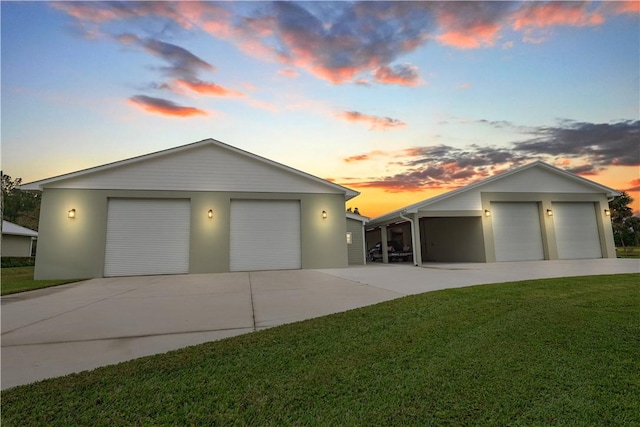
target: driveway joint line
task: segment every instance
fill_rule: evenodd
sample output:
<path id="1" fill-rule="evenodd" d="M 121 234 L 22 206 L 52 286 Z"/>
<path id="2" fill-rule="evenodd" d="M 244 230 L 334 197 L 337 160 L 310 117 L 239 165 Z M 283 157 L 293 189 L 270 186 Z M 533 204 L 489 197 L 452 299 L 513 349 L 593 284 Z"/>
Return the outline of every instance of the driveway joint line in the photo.
<path id="1" fill-rule="evenodd" d="M 251 277 L 251 273 L 249 271 L 248 274 L 249 287 L 251 304 L 252 312 L 252 316 L 253 330 L 255 333 L 256 329 L 256 324 L 255 309 L 253 297 L 253 293 Z"/>

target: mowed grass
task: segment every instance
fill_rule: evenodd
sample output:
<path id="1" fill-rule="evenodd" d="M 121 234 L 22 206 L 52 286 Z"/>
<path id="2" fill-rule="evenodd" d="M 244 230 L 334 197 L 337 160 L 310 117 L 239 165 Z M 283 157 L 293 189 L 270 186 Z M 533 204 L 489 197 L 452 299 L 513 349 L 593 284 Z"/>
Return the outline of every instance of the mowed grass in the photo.
<path id="1" fill-rule="evenodd" d="M 81 279 L 55 280 L 34 280 L 34 266 L 28 267 L 16 267 L 2 268 L 0 272 L 0 280 L 1 284 L 0 289 L 0 294 L 4 295 L 55 286 L 79 281 Z"/>
<path id="2" fill-rule="evenodd" d="M 637 247 L 629 246 L 631 247 L 617 247 L 616 249 L 616 253 L 618 258 L 640 258 L 640 247 L 635 246 Z"/>
<path id="3" fill-rule="evenodd" d="M 424 425 L 445 426 L 476 425 L 640 425 L 640 274 L 629 274 L 530 281 L 480 286 L 427 293 L 342 313 L 219 341 L 4 391 L 2 395 L 2 425 L 327 425 Z"/>

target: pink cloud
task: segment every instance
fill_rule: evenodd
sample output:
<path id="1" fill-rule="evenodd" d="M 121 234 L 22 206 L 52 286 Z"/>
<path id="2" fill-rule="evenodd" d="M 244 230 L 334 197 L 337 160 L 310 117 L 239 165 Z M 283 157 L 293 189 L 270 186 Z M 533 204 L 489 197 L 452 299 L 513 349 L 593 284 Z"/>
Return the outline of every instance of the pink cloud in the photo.
<path id="1" fill-rule="evenodd" d="M 288 78 L 295 78 L 299 77 L 299 73 L 293 69 L 289 68 L 285 68 L 278 71 L 278 74 Z"/>
<path id="2" fill-rule="evenodd" d="M 604 18 L 600 13 L 587 11 L 588 3 L 574 2 L 553 2 L 541 3 L 533 2 L 527 4 L 516 11 L 511 18 L 513 22 L 512 27 L 516 30 L 522 30 L 528 28 L 535 28 L 557 26 L 561 25 L 581 27 L 599 25 L 604 22 Z"/>
<path id="3" fill-rule="evenodd" d="M 128 103 L 133 106 L 147 112 L 166 116 L 179 117 L 187 117 L 199 115 L 206 116 L 206 112 L 200 109 L 193 107 L 187 107 L 178 105 L 171 101 L 165 99 L 150 97 L 142 95 L 132 96 L 128 101 Z"/>
<path id="4" fill-rule="evenodd" d="M 351 122 L 363 122 L 369 124 L 371 130 L 384 130 L 397 128 L 405 126 L 406 124 L 400 120 L 387 117 L 380 117 L 371 115 L 367 115 L 356 111 L 346 111 L 338 115 L 339 118 Z"/>
<path id="5" fill-rule="evenodd" d="M 368 153 L 351 156 L 343 159 L 344 163 L 350 163 L 363 161 L 367 161 L 377 157 L 383 157 L 389 155 L 389 153 L 384 151 L 378 150 L 374 150 Z"/>
<path id="6" fill-rule="evenodd" d="M 373 74 L 374 80 L 377 82 L 385 84 L 396 84 L 404 86 L 418 86 L 421 82 L 418 72 L 418 67 L 408 64 L 401 64 L 394 67 L 383 66 L 375 70 Z"/>
<path id="7" fill-rule="evenodd" d="M 448 31 L 436 37 L 436 39 L 442 44 L 460 49 L 473 49 L 483 47 L 489 47 L 494 45 L 499 38 L 499 33 L 501 26 L 497 24 L 479 24 L 479 25 L 461 30 L 454 30 Z"/>
<path id="8" fill-rule="evenodd" d="M 198 93 L 202 95 L 225 97 L 246 97 L 244 93 L 229 89 L 213 83 L 196 80 L 192 81 L 180 79 L 177 79 L 172 82 L 179 87 Z"/>

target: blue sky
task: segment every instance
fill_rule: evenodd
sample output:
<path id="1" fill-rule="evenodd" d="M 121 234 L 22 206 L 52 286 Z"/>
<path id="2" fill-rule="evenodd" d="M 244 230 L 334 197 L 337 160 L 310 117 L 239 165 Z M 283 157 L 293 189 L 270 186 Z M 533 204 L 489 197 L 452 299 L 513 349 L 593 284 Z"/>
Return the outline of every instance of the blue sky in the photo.
<path id="1" fill-rule="evenodd" d="M 213 138 L 358 190 L 363 193 L 349 204 L 368 216 L 375 216 L 529 162 L 540 159 L 617 189 L 630 191 L 636 202 L 633 209 L 640 212 L 640 2 L 238 2 L 2 2 L 2 170 L 27 182 L 209 138 Z"/>

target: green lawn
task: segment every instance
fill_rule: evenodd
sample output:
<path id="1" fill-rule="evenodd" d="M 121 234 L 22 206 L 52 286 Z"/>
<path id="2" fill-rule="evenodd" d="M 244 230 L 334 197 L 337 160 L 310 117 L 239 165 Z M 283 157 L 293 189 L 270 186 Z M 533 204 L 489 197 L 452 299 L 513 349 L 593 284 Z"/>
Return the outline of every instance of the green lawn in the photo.
<path id="1" fill-rule="evenodd" d="M 480 286 L 433 292 L 237 337 L 7 390 L 2 393 L 2 425 L 327 425 L 452 425 L 640 425 L 640 274 L 553 279 Z"/>
<path id="2" fill-rule="evenodd" d="M 33 279 L 34 267 L 12 267 L 8 268 L 2 268 L 0 272 L 1 285 L 0 290 L 1 290 L 0 294 L 4 295 L 27 291 L 59 285 L 79 281 L 77 280 L 39 280 L 37 281 Z"/>
<path id="3" fill-rule="evenodd" d="M 616 254 L 618 258 L 640 258 L 640 247 L 635 246 L 637 247 L 629 246 L 631 247 L 617 247 L 616 250 Z"/>

